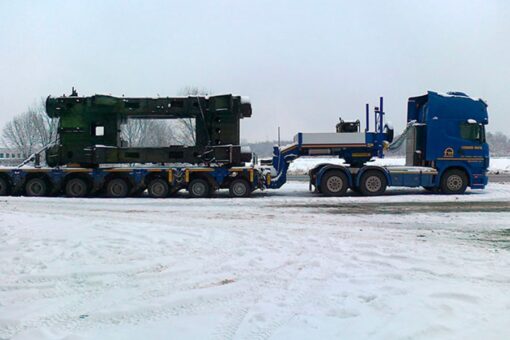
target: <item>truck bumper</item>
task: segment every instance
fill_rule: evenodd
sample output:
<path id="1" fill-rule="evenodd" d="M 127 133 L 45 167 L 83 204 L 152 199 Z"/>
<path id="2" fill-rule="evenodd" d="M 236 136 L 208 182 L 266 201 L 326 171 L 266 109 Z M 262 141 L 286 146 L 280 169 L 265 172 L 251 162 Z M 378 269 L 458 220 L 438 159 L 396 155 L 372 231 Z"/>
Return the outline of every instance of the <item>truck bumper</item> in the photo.
<path id="1" fill-rule="evenodd" d="M 473 189 L 484 189 L 485 187 L 488 183 L 488 176 L 484 174 L 479 174 L 481 175 L 474 174 L 472 177 L 472 181 L 470 186 L 472 190 Z"/>

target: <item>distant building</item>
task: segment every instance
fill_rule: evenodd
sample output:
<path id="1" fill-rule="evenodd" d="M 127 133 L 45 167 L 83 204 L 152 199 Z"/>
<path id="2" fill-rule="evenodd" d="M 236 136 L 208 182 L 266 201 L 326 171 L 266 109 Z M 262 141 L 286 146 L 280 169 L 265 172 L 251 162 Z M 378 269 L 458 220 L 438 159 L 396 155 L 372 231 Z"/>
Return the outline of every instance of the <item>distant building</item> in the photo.
<path id="1" fill-rule="evenodd" d="M 0 165 L 6 166 L 13 165 L 17 165 L 23 161 L 27 157 L 23 153 L 16 149 L 8 148 L 0 148 Z"/>

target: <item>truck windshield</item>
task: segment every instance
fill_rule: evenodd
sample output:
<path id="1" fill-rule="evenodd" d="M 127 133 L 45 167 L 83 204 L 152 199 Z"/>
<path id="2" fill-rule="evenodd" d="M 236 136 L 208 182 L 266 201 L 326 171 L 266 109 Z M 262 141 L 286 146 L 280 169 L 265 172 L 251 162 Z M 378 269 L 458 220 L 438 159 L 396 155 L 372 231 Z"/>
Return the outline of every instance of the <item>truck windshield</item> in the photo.
<path id="1" fill-rule="evenodd" d="M 460 125 L 460 134 L 462 138 L 473 141 L 477 141 L 481 143 L 485 143 L 485 135 L 484 126 L 480 124 L 464 123 Z"/>

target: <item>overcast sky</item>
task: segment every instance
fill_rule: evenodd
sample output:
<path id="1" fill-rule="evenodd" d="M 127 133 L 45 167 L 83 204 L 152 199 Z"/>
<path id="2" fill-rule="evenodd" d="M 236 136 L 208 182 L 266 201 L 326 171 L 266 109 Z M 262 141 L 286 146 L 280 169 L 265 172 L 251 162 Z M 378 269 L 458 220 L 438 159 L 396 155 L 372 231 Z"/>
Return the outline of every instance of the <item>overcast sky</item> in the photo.
<path id="1" fill-rule="evenodd" d="M 334 131 L 339 116 L 349 119 L 364 118 L 364 103 L 376 104 L 380 95 L 384 96 L 387 119 L 393 121 L 398 133 L 405 125 L 406 98 L 429 91 L 463 91 L 473 96 L 484 98 L 489 103 L 490 117 L 489 131 L 500 131 L 510 134 L 510 111 L 508 101 L 510 89 L 510 1 L 295 1 L 48 1 L 18 1 L 0 0 L 0 125 L 42 97 L 68 94 L 74 85 L 81 95 L 105 94 L 133 96 L 172 96 L 185 86 L 206 87 L 217 93 L 231 92 L 251 97 L 254 115 L 242 123 L 242 138 L 252 141 L 276 138 L 278 125 L 282 130 L 282 137 L 289 138 L 299 131 Z"/>

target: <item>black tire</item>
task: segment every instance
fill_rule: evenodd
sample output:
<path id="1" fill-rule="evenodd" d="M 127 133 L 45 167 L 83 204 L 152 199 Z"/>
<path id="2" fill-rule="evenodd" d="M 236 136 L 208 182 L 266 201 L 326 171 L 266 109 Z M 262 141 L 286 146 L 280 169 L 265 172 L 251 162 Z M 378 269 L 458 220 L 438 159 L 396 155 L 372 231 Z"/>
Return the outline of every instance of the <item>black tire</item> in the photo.
<path id="1" fill-rule="evenodd" d="M 65 192 L 67 197 L 79 198 L 80 197 L 86 197 L 88 194 L 89 189 L 88 186 L 87 182 L 83 179 L 79 178 L 74 178 L 67 181 L 65 188 Z"/>
<path id="2" fill-rule="evenodd" d="M 211 192 L 211 188 L 209 184 L 206 180 L 198 178 L 199 179 L 193 179 L 188 185 L 188 189 L 189 193 L 192 198 L 204 198 L 209 197 Z"/>
<path id="3" fill-rule="evenodd" d="M 336 170 L 328 170 L 322 178 L 319 191 L 323 194 L 327 196 L 343 196 L 347 191 L 349 185 L 347 177 L 342 171 Z"/>
<path id="4" fill-rule="evenodd" d="M 32 178 L 25 183 L 25 192 L 27 196 L 39 197 L 47 195 L 48 191 L 48 185 L 47 183 L 44 179 L 40 178 Z"/>
<path id="5" fill-rule="evenodd" d="M 442 175 L 440 188 L 442 193 L 447 194 L 463 194 L 468 186 L 468 178 L 465 172 L 461 170 L 457 169 L 448 170 Z"/>
<path id="6" fill-rule="evenodd" d="M 247 197 L 250 196 L 252 190 L 250 184 L 244 179 L 235 179 L 230 183 L 229 190 L 230 197 L 237 198 Z"/>
<path id="7" fill-rule="evenodd" d="M 142 197 L 144 192 L 145 192 L 146 189 L 144 188 L 140 188 L 136 190 L 131 192 L 128 196 L 131 197 Z"/>
<path id="8" fill-rule="evenodd" d="M 115 198 L 121 198 L 126 197 L 129 193 L 129 186 L 127 182 L 123 179 L 121 178 L 117 178 L 110 180 L 107 184 L 106 189 L 106 193 L 108 197 Z"/>
<path id="9" fill-rule="evenodd" d="M 164 198 L 168 196 L 169 192 L 169 187 L 168 182 L 160 178 L 157 178 L 150 181 L 147 188 L 148 190 L 149 196 L 153 198 Z"/>
<path id="10" fill-rule="evenodd" d="M 384 174 L 379 171 L 375 170 L 368 170 L 361 176 L 359 190 L 362 195 L 369 196 L 375 196 L 384 194 L 387 186 L 387 180 Z"/>
<path id="11" fill-rule="evenodd" d="M 354 193 L 361 194 L 361 192 L 360 188 L 356 186 L 353 186 L 350 188 Z"/>
<path id="12" fill-rule="evenodd" d="M 436 193 L 440 192 L 439 188 L 435 187 L 423 187 L 425 190 L 431 193 Z"/>
<path id="13" fill-rule="evenodd" d="M 8 182 L 5 178 L 1 177 L 0 178 L 0 196 L 4 196 L 8 195 L 10 190 L 10 186 Z"/>

